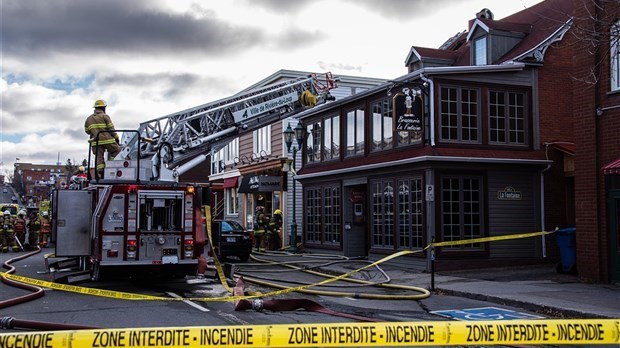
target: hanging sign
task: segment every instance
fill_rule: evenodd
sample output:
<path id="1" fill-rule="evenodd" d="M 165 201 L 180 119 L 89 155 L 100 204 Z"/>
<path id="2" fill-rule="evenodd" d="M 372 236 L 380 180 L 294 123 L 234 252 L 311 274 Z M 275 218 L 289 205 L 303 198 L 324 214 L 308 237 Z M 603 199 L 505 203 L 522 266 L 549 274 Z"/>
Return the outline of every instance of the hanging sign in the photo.
<path id="1" fill-rule="evenodd" d="M 421 97 L 421 91 L 405 87 L 393 97 L 393 122 L 395 131 L 415 132 L 420 133 L 422 132 L 423 122 L 423 101 Z"/>

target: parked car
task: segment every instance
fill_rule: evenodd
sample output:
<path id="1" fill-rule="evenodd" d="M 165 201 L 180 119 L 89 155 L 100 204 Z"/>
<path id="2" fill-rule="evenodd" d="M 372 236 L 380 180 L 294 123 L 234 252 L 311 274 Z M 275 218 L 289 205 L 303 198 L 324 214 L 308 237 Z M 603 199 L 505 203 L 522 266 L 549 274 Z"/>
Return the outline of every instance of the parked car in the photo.
<path id="1" fill-rule="evenodd" d="M 215 251 L 218 258 L 223 260 L 230 256 L 236 256 L 243 262 L 248 261 L 252 250 L 253 241 L 253 237 L 251 232 L 243 228 L 241 224 L 233 220 L 212 220 L 212 237 Z"/>

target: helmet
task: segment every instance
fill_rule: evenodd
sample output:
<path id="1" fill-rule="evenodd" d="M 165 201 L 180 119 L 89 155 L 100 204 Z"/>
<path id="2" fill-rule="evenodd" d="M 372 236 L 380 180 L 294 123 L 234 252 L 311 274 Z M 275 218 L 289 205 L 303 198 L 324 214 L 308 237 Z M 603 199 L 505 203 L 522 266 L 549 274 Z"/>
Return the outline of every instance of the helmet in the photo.
<path id="1" fill-rule="evenodd" d="M 108 106 L 107 105 L 105 101 L 103 100 L 96 100 L 94 104 L 93 108 L 104 107 Z"/>
<path id="2" fill-rule="evenodd" d="M 5 210 L 3 213 L 3 215 L 6 215 L 4 216 L 9 215 L 10 217 L 11 214 L 9 210 Z"/>
<path id="3" fill-rule="evenodd" d="M 26 216 L 26 211 L 22 209 L 22 211 L 21 209 L 18 213 L 18 215 Z"/>
<path id="4" fill-rule="evenodd" d="M 256 212 L 264 210 L 264 207 L 262 206 L 257 206 L 255 210 L 256 210 Z"/>
<path id="5" fill-rule="evenodd" d="M 279 209 L 277 209 L 272 213 L 275 215 L 281 215 L 282 213 L 283 212 Z"/>
<path id="6" fill-rule="evenodd" d="M 85 171 L 85 167 L 83 166 L 79 166 L 78 169 L 80 172 L 84 172 Z"/>

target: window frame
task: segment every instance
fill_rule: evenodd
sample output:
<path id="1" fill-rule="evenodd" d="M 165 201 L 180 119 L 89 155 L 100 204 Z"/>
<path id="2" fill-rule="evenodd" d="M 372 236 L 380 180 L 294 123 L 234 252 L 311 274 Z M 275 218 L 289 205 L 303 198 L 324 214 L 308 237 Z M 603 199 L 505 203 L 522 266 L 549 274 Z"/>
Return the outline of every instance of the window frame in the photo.
<path id="1" fill-rule="evenodd" d="M 272 143 L 272 129 L 271 124 L 265 126 L 253 131 L 253 136 L 252 140 L 253 148 L 253 153 L 260 156 L 264 150 L 265 155 L 271 155 L 272 151 L 271 145 Z"/>
<path id="2" fill-rule="evenodd" d="M 529 102 L 529 95 L 527 91 L 508 90 L 493 88 L 488 88 L 487 95 L 488 100 L 487 105 L 488 109 L 487 116 L 487 122 L 488 144 L 493 145 L 522 146 L 528 146 L 529 142 L 529 129 L 530 125 Z M 492 104 L 492 93 L 503 94 L 503 103 Z M 501 106 L 503 110 L 503 117 L 498 117 L 493 113 L 494 105 Z M 497 133 L 503 133 L 503 137 L 504 141 L 493 140 L 493 133 L 498 129 Z M 492 128 L 494 123 L 492 118 L 502 119 L 504 126 Z M 511 134 L 518 133 L 522 134 L 523 141 L 515 141 L 511 140 Z M 522 105 L 511 104 L 513 100 L 512 96 L 521 97 L 522 101 Z M 516 108 L 522 111 L 522 117 L 517 119 L 515 109 Z M 519 128 L 513 126 L 520 121 L 523 125 Z"/>
<path id="3" fill-rule="evenodd" d="M 365 149 L 366 147 L 366 142 L 365 110 L 364 106 L 357 106 L 359 107 L 351 108 L 345 112 L 346 117 L 344 121 L 346 125 L 346 130 L 345 134 L 346 144 L 344 152 L 344 157 L 349 157 L 364 156 L 366 153 Z M 350 126 L 349 118 L 353 118 L 353 124 Z M 353 132 L 352 137 L 350 137 L 351 131 Z M 350 144 L 350 140 L 352 140 L 353 144 Z M 352 146 L 352 150 L 350 150 L 350 146 Z"/>
<path id="4" fill-rule="evenodd" d="M 441 142 L 450 143 L 475 144 L 482 144 L 482 119 L 481 96 L 482 92 L 481 88 L 472 86 L 462 86 L 450 84 L 439 85 L 439 138 Z M 476 121 L 476 128 L 469 127 L 469 129 L 476 129 L 476 140 L 463 140 L 464 130 L 463 123 L 464 118 L 463 110 L 466 105 L 475 105 L 477 112 L 475 115 Z M 464 103 L 463 98 L 463 92 L 468 90 L 468 93 L 475 92 L 476 96 L 475 104 L 470 99 Z M 455 90 L 456 96 L 456 100 L 444 100 L 444 90 Z M 452 128 L 456 128 L 457 138 L 444 138 L 444 131 L 447 127 L 448 131 Z M 453 114 L 456 119 L 456 126 L 446 125 L 445 118 L 451 118 Z M 446 103 L 455 104 L 456 109 L 454 113 L 450 110 L 446 113 Z M 472 118 L 473 114 L 467 114 L 467 119 Z"/>
<path id="5" fill-rule="evenodd" d="M 224 189 L 225 199 L 226 215 L 231 216 L 239 216 L 239 200 L 238 187 L 231 187 Z"/>
<path id="6" fill-rule="evenodd" d="M 482 36 L 478 37 L 473 40 L 473 45 L 474 49 L 472 50 L 473 54 L 473 65 L 480 66 L 489 64 L 488 59 L 488 38 L 487 34 Z"/>
<path id="7" fill-rule="evenodd" d="M 441 236 L 443 242 L 464 240 L 468 239 L 484 237 L 488 234 L 487 230 L 485 216 L 486 203 L 485 198 L 487 193 L 483 175 L 469 175 L 445 174 L 439 176 L 440 192 L 441 201 L 439 207 L 439 229 Z M 479 233 L 467 235 L 466 220 L 466 216 L 469 212 L 466 209 L 467 203 L 465 185 L 465 180 L 478 181 L 478 211 Z M 486 243 L 471 243 L 458 245 L 442 247 L 442 251 L 453 252 L 465 251 L 470 252 L 479 252 L 486 251 Z M 454 226 L 457 224 L 446 224 L 446 218 L 447 214 L 458 215 L 458 230 L 459 234 L 456 238 L 451 234 L 451 238 L 447 238 L 446 231 L 449 225 Z M 444 180 L 458 180 L 458 187 L 451 189 L 449 193 Z M 458 195 L 458 199 L 450 201 L 447 199 L 450 192 L 454 192 Z M 454 210 L 447 210 L 453 206 L 458 204 L 458 209 Z M 469 200 L 470 204 L 473 201 Z"/>

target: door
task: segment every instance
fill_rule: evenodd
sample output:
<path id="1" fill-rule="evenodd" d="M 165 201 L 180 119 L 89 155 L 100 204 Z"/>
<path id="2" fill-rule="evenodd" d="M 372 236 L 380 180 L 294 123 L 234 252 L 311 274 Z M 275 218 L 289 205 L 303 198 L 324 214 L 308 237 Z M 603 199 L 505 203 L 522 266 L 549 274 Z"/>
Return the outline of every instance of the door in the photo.
<path id="1" fill-rule="evenodd" d="M 608 198 L 609 234 L 609 276 L 611 284 L 620 282 L 620 190 L 610 190 Z"/>

